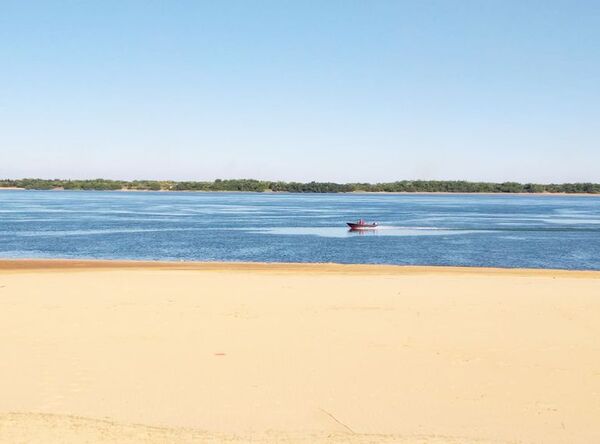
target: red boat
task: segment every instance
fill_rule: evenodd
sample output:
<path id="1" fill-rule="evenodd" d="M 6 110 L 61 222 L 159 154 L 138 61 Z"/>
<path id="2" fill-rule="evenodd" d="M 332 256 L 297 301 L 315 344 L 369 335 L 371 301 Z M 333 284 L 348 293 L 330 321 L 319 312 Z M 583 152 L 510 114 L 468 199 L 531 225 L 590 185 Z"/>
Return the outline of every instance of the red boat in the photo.
<path id="1" fill-rule="evenodd" d="M 347 222 L 347 224 L 350 228 L 350 230 L 365 230 L 374 229 L 378 227 L 378 223 L 368 223 L 362 219 L 361 219 L 356 222 Z"/>

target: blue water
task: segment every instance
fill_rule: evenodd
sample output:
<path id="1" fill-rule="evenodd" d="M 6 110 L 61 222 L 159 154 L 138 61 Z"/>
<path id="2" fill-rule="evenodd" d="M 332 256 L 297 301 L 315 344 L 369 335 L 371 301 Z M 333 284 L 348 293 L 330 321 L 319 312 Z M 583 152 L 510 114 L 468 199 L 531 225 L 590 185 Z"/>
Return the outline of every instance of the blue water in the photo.
<path id="1" fill-rule="evenodd" d="M 583 196 L 435 195 L 266 194 L 203 193 L 0 191 L 0 258 L 102 258 L 170 260 L 370 263 L 550 268 L 573 269 L 600 269 L 600 198 Z M 378 231 L 363 234 L 348 232 L 344 223 L 361 217 L 379 222 L 382 226 Z"/>

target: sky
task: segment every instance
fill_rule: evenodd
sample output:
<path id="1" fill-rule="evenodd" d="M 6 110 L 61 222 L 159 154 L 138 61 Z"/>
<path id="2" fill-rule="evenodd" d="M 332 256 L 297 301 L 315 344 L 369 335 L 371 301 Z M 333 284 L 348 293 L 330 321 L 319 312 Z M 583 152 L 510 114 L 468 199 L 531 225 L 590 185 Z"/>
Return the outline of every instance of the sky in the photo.
<path id="1" fill-rule="evenodd" d="M 443 1 L 326 0 L 227 1 L 0 1 L 0 177 L 210 180 L 217 178 L 249 178 L 298 181 L 373 182 L 418 179 L 542 182 L 600 182 L 600 1 L 455 0 Z"/>

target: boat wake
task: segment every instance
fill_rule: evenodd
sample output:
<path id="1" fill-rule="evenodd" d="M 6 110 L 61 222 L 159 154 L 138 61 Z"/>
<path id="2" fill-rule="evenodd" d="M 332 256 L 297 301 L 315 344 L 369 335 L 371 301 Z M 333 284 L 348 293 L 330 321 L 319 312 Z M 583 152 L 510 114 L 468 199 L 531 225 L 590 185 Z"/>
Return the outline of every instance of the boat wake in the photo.
<path id="1" fill-rule="evenodd" d="M 376 236 L 397 236 L 401 237 L 410 236 L 438 236 L 468 234 L 480 231 L 473 230 L 449 229 L 434 227 L 420 227 L 381 225 L 371 229 L 364 229 L 356 230 L 340 227 L 278 227 L 255 229 L 250 231 L 276 235 L 308 235 L 332 238 L 344 238 L 363 235 Z"/>

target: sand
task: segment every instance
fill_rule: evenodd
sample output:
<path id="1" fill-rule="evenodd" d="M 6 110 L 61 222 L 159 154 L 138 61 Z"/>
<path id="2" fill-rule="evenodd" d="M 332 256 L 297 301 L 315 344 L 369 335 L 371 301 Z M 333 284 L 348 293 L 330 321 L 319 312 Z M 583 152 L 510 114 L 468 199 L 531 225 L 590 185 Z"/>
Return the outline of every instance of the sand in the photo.
<path id="1" fill-rule="evenodd" d="M 5 443 L 165 443 L 212 442 L 453 443 L 600 443 L 600 272 L 583 272 L 376 266 L 154 263 L 55 261 L 0 261 L 0 442 Z"/>

